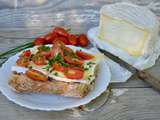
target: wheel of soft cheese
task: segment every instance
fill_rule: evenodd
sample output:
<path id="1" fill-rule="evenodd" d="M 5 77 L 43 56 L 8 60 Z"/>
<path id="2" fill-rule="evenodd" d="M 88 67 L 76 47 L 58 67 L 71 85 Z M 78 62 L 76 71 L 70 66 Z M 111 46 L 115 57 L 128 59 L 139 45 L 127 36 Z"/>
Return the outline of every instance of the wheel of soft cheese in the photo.
<path id="1" fill-rule="evenodd" d="M 157 40 L 159 28 L 159 22 L 154 13 L 151 12 L 148 8 L 131 4 L 127 3 L 118 3 L 116 4 L 106 5 L 101 8 L 100 13 L 100 20 L 98 36 L 100 40 L 108 44 L 125 52 L 129 55 L 134 57 L 145 56 L 151 54 L 152 54 L 158 39 Z"/>

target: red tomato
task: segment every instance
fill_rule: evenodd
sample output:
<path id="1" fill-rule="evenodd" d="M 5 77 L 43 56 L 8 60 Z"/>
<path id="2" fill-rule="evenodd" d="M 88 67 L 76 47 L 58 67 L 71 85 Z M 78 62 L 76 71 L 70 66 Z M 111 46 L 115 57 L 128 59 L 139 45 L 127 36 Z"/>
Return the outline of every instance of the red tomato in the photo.
<path id="1" fill-rule="evenodd" d="M 31 55 L 31 51 L 29 50 L 27 50 L 23 52 L 20 56 L 21 57 L 30 57 Z"/>
<path id="2" fill-rule="evenodd" d="M 55 41 L 61 41 L 65 44 L 68 44 L 68 42 L 67 38 L 63 37 L 56 37 L 53 43 L 54 45 Z"/>
<path id="3" fill-rule="evenodd" d="M 86 35 L 84 34 L 80 34 L 79 39 L 79 45 L 83 47 L 86 47 L 88 45 L 89 41 Z"/>
<path id="4" fill-rule="evenodd" d="M 55 57 L 53 56 L 60 54 L 62 56 L 63 56 L 63 52 L 62 48 L 64 48 L 64 43 L 61 41 L 55 41 L 53 46 L 51 50 L 51 57 Z"/>
<path id="5" fill-rule="evenodd" d="M 64 45 L 63 50 L 65 56 L 70 56 L 70 57 L 74 55 L 75 54 L 73 50 L 70 48 L 65 46 Z"/>
<path id="6" fill-rule="evenodd" d="M 41 51 L 43 52 L 39 52 L 47 58 L 45 59 L 49 59 L 51 56 L 51 51 L 46 51 L 48 52 L 45 51 Z"/>
<path id="7" fill-rule="evenodd" d="M 36 38 L 33 42 L 34 45 L 44 45 L 45 43 L 45 39 L 43 37 L 40 37 Z"/>
<path id="8" fill-rule="evenodd" d="M 36 70 L 30 69 L 31 70 L 27 70 L 25 74 L 30 78 L 33 80 L 40 81 L 47 81 L 48 79 L 49 78 L 42 73 Z"/>
<path id="9" fill-rule="evenodd" d="M 24 50 L 24 55 L 28 57 L 30 57 L 31 53 L 31 51 L 30 50 L 26 50 L 25 52 Z"/>
<path id="10" fill-rule="evenodd" d="M 54 40 L 57 36 L 58 35 L 51 33 L 46 34 L 44 37 L 46 45 L 47 44 L 51 44 L 53 42 L 51 41 L 55 41 Z"/>
<path id="11" fill-rule="evenodd" d="M 47 64 L 45 56 L 43 54 L 37 53 L 39 54 L 35 54 L 32 58 L 32 61 L 37 65 L 43 65 Z"/>
<path id="12" fill-rule="evenodd" d="M 17 65 L 20 66 L 24 67 L 28 67 L 29 63 L 30 65 L 29 57 L 20 57 L 16 62 Z"/>
<path id="13" fill-rule="evenodd" d="M 64 59 L 67 63 L 81 66 L 83 65 L 83 61 L 76 59 L 70 58 L 72 57 L 64 56 Z"/>
<path id="14" fill-rule="evenodd" d="M 69 37 L 68 38 L 69 44 L 73 45 L 77 45 L 78 42 L 77 37 L 76 35 L 71 34 L 67 36 Z"/>
<path id="15" fill-rule="evenodd" d="M 90 54 L 80 51 L 76 51 L 76 55 L 84 60 L 89 60 L 94 58 L 94 56 Z"/>
<path id="16" fill-rule="evenodd" d="M 67 78 L 72 79 L 82 79 L 84 74 L 84 72 L 80 70 L 76 69 L 69 67 L 71 68 L 67 68 L 67 70 L 65 70 L 64 74 Z"/>
<path id="17" fill-rule="evenodd" d="M 52 66 L 53 69 L 57 71 L 64 72 L 66 69 L 66 67 L 64 67 L 58 63 L 54 63 Z"/>
<path id="18" fill-rule="evenodd" d="M 52 44 L 53 42 L 58 36 L 58 34 L 54 32 L 52 32 L 52 37 L 55 39 L 52 40 Z"/>
<path id="19" fill-rule="evenodd" d="M 57 27 L 52 31 L 54 32 L 61 36 L 67 37 L 68 35 L 67 31 L 63 28 L 61 27 Z"/>

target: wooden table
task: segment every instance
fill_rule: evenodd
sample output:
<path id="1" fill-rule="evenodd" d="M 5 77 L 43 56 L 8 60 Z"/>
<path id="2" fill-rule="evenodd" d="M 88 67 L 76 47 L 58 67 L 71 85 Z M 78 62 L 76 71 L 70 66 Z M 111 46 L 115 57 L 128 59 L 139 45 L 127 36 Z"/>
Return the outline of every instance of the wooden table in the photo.
<path id="1" fill-rule="evenodd" d="M 50 0 L 38 6 L 34 5 L 30 8 L 29 2 L 26 8 L 23 3 L 18 3 L 18 8 L 14 9 L 14 5 L 7 6 L 5 2 L 0 7 L 0 52 L 5 51 L 16 46 L 25 42 L 30 41 L 37 36 L 42 35 L 48 31 L 51 30 L 54 25 L 60 25 L 67 26 L 71 27 L 73 31 L 77 33 L 86 32 L 90 27 L 98 25 L 99 17 L 99 10 L 102 5 L 112 3 L 116 1 L 122 1 L 124 0 L 83 0 L 79 1 L 73 0 Z M 60 112 L 49 112 L 35 111 L 25 108 L 23 108 L 13 103 L 6 99 L 7 98 L 0 93 L 0 120 L 76 120 L 74 119 L 83 120 L 160 120 L 160 94 L 152 89 L 149 85 L 138 79 L 135 75 L 129 80 L 125 83 L 119 83 L 113 84 L 113 94 L 116 90 L 118 91 L 125 92 L 121 95 L 112 95 L 107 104 L 100 109 L 94 112 L 84 112 L 76 113 L 71 110 L 67 110 Z M 156 2 L 150 2 L 154 0 L 130 0 L 131 2 L 142 5 L 148 5 L 158 16 L 160 13 L 160 9 L 157 9 L 160 3 Z M 160 79 L 160 60 L 158 60 L 155 66 L 148 70 L 146 70 L 156 77 Z M 2 58 L 0 61 L 3 62 Z M 130 1 L 126 0 L 125 1 Z"/>

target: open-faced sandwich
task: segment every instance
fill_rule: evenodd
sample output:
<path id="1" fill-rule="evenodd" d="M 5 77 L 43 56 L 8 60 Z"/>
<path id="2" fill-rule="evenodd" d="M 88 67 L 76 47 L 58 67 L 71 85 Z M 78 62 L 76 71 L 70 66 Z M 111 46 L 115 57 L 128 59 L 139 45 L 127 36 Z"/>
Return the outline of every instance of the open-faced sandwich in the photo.
<path id="1" fill-rule="evenodd" d="M 53 46 L 49 45 L 42 45 L 36 46 L 23 52 L 20 54 L 15 66 L 12 67 L 12 75 L 10 79 L 9 84 L 13 90 L 19 93 L 39 93 L 58 94 L 64 96 L 81 98 L 87 95 L 92 89 L 95 82 L 96 75 L 96 71 L 99 63 L 102 56 L 98 54 L 94 55 L 93 54 L 87 53 L 81 50 L 76 50 L 64 45 L 62 42 L 58 41 L 56 42 L 55 42 Z"/>

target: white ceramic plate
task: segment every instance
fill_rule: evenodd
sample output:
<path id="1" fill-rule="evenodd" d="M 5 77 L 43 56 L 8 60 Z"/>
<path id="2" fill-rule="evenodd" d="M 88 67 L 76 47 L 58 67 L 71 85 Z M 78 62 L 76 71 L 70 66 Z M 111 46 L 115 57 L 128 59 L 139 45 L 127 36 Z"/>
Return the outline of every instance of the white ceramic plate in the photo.
<path id="1" fill-rule="evenodd" d="M 100 63 L 100 68 L 97 74 L 97 76 L 95 84 L 95 88 L 85 97 L 81 99 L 70 98 L 57 95 L 39 94 L 18 94 L 12 91 L 9 86 L 8 83 L 11 72 L 11 65 L 12 67 L 15 63 L 18 57 L 18 54 L 16 54 L 16 55 L 9 58 L 8 61 L 6 61 L 0 69 L 0 74 L 1 78 L 0 79 L 0 89 L 3 95 L 4 95 L 11 101 L 21 106 L 35 110 L 54 111 L 58 111 L 68 109 L 89 103 L 89 102 L 97 97 L 106 90 L 107 87 L 110 81 L 111 76 L 109 67 L 108 66 L 104 59 Z M 86 52 L 93 53 L 95 53 L 90 50 L 87 50 L 77 47 L 70 46 L 71 48 L 76 49 L 81 49 L 85 51 Z"/>

